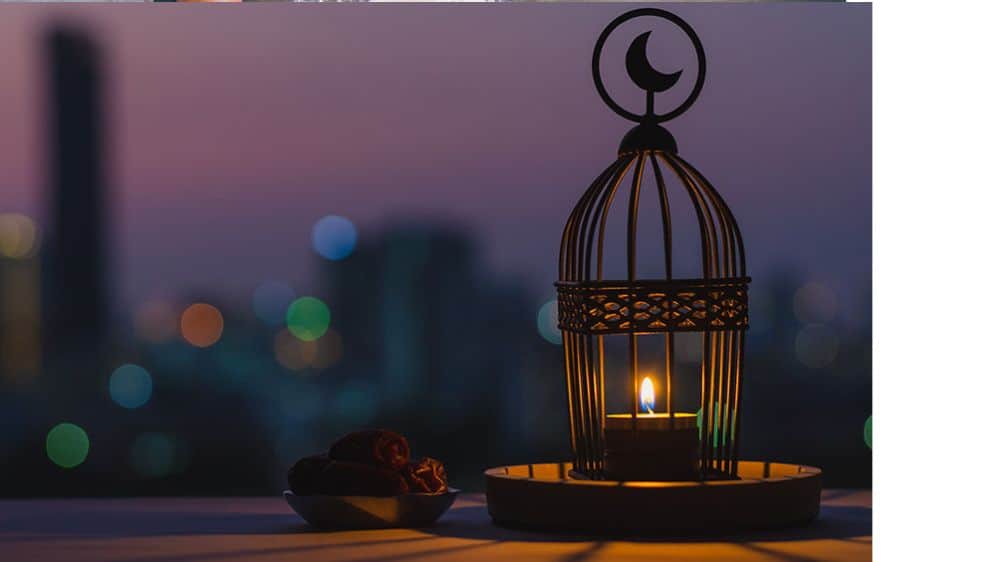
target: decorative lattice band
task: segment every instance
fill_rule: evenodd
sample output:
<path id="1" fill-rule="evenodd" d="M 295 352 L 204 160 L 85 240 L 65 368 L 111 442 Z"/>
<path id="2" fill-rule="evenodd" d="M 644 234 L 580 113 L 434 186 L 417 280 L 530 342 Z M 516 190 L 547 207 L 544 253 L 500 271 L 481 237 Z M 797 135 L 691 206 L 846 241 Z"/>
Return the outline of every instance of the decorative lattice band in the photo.
<path id="1" fill-rule="evenodd" d="M 705 280 L 636 281 L 630 285 L 625 281 L 557 282 L 559 327 L 570 332 L 593 334 L 717 331 L 748 328 L 748 303 L 747 292 L 749 277 Z"/>

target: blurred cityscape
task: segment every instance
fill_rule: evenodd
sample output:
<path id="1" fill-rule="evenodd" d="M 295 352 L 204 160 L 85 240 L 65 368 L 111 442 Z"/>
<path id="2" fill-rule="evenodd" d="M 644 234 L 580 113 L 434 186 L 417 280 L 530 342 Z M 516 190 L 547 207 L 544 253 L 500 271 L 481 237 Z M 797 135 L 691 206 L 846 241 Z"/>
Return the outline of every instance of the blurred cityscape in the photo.
<path id="1" fill-rule="evenodd" d="M 480 259 L 476 236 L 460 227 L 429 220 L 400 221 L 360 238 L 350 218 L 329 215 L 312 227 L 315 278 L 307 291 L 278 278 L 258 286 L 251 299 L 240 299 L 210 287 L 166 293 L 128 308 L 116 299 L 109 273 L 108 200 L 103 134 L 101 59 L 86 34 L 58 29 L 48 36 L 49 131 L 45 217 L 0 212 L 0 418 L 5 429 L 0 435 L 0 496 L 204 495 L 273 494 L 285 488 L 285 471 L 298 457 L 325 449 L 337 435 L 362 427 L 390 427 L 408 436 L 415 454 L 441 458 L 457 488 L 481 490 L 483 468 L 570 457 L 561 348 L 552 301 L 538 302 L 531 287 L 504 279 Z M 742 457 L 792 461 L 823 467 L 827 487 L 871 486 L 871 288 L 860 284 L 855 295 L 836 294 L 823 280 L 809 279 L 791 263 L 787 268 L 753 273 Z M 682 346 L 678 356 L 691 367 L 698 361 L 698 349 Z"/>

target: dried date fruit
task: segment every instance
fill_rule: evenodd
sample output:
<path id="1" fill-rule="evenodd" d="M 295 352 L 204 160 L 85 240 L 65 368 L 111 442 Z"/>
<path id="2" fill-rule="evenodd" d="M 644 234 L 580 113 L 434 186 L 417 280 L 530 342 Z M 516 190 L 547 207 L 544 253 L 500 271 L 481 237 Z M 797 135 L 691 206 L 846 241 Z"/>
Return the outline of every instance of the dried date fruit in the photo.
<path id="1" fill-rule="evenodd" d="M 410 449 L 407 440 L 402 436 L 394 432 L 386 430 L 364 430 L 351 433 L 340 438 L 331 445 L 328 455 L 331 460 L 365 464 L 395 470 L 403 468 L 409 461 Z"/>

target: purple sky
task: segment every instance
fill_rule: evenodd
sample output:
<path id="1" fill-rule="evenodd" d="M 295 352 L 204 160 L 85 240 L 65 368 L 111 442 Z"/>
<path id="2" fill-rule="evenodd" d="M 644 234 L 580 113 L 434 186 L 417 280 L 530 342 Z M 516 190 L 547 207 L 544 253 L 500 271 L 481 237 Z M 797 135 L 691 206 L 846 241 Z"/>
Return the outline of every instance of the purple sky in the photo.
<path id="1" fill-rule="evenodd" d="M 83 20 L 99 30 L 110 60 L 117 284 L 129 302 L 157 293 L 207 289 L 245 294 L 260 281 L 282 278 L 302 287 L 315 267 L 308 234 L 314 221 L 326 214 L 346 215 L 358 225 L 360 238 L 399 218 L 445 218 L 474 230 L 488 263 L 502 273 L 522 277 L 541 298 L 550 293 L 563 221 L 584 188 L 613 158 L 628 124 L 604 107 L 592 87 L 589 64 L 595 36 L 628 5 L 283 5 L 242 6 L 0 6 L 0 210 L 40 215 L 42 91 L 38 39 L 44 23 L 58 16 Z M 869 279 L 871 255 L 871 9 L 864 4 L 671 5 L 698 30 L 710 63 L 705 89 L 692 110 L 667 126 L 678 140 L 681 154 L 709 177 L 734 209 L 747 241 L 750 273 L 760 278 L 777 264 L 793 264 L 844 293 Z M 684 65 L 686 58 L 671 58 L 669 28 L 654 24 L 653 29 L 650 58 L 664 72 Z M 624 31 L 606 54 L 614 67 L 632 35 Z M 622 80 L 611 80 L 611 90 L 638 100 Z"/>

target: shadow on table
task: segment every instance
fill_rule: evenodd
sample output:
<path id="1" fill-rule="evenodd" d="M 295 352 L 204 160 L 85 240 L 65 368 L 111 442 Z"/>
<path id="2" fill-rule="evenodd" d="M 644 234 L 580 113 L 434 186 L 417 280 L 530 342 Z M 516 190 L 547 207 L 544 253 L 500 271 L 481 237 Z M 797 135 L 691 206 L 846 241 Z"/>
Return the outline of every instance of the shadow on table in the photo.
<path id="1" fill-rule="evenodd" d="M 46 540 L 56 538 L 125 538 L 182 535 L 247 535 L 324 533 L 309 526 L 293 513 L 204 512 L 193 509 L 175 510 L 117 509 L 113 510 L 83 510 L 60 513 L 55 517 L 48 511 L 27 511 L 0 519 L 0 527 L 7 536 L 18 535 L 18 540 Z M 635 541 L 696 542 L 713 541 L 738 542 L 787 541 L 822 539 L 853 539 L 857 542 L 869 541 L 872 532 L 871 509 L 866 506 L 822 506 L 819 518 L 808 525 L 778 530 L 654 538 L 622 536 L 601 538 L 617 538 Z M 593 535 L 565 534 L 507 528 L 495 525 L 490 518 L 484 503 L 453 507 L 435 526 L 419 530 L 431 537 L 448 537 L 500 541 L 531 542 L 583 542 L 595 540 Z"/>
<path id="2" fill-rule="evenodd" d="M 771 548 L 767 543 L 825 539 L 832 539 L 871 545 L 872 513 L 869 507 L 824 505 L 817 521 L 805 526 L 780 530 L 695 536 L 659 537 L 603 536 L 560 534 L 505 528 L 494 525 L 488 514 L 485 502 L 470 498 L 448 512 L 435 526 L 417 530 L 418 536 L 387 536 L 375 531 L 346 542 L 324 542 L 267 547 L 220 553 L 202 553 L 186 555 L 160 555 L 136 558 L 133 562 L 190 562 L 221 557 L 238 557 L 267 555 L 289 557 L 327 549 L 332 553 L 381 545 L 399 545 L 403 552 L 378 557 L 381 562 L 388 562 L 461 552 L 472 555 L 482 549 L 509 543 L 579 543 L 581 548 L 559 562 L 584 562 L 598 556 L 611 539 L 637 543 L 676 543 L 721 542 L 740 545 L 748 550 L 787 562 L 810 560 Z M 102 539 L 175 536 L 308 534 L 325 532 L 314 530 L 293 513 L 275 512 L 203 511 L 188 505 L 183 509 L 149 509 L 140 505 L 108 509 L 63 510 L 55 517 L 50 510 L 33 510 L 26 504 L 24 509 L 0 518 L 0 528 L 5 536 L 20 541 L 47 541 L 53 539 Z M 449 538 L 466 539 L 476 542 L 461 544 L 438 541 Z M 406 552 L 408 546 L 423 544 L 432 548 Z"/>
<path id="3" fill-rule="evenodd" d="M 803 540 L 836 539 L 869 544 L 872 531 L 872 511 L 870 507 L 848 506 L 822 506 L 819 517 L 810 524 L 776 530 L 745 531 L 724 533 L 686 534 L 680 536 L 627 536 L 605 535 L 598 538 L 638 542 L 709 542 L 754 543 L 774 541 L 786 542 Z M 452 509 L 437 525 L 422 531 L 430 534 L 445 537 L 523 542 L 591 542 L 598 536 L 579 534 L 556 534 L 549 532 L 502 527 L 493 523 L 483 506 L 467 506 Z"/>

